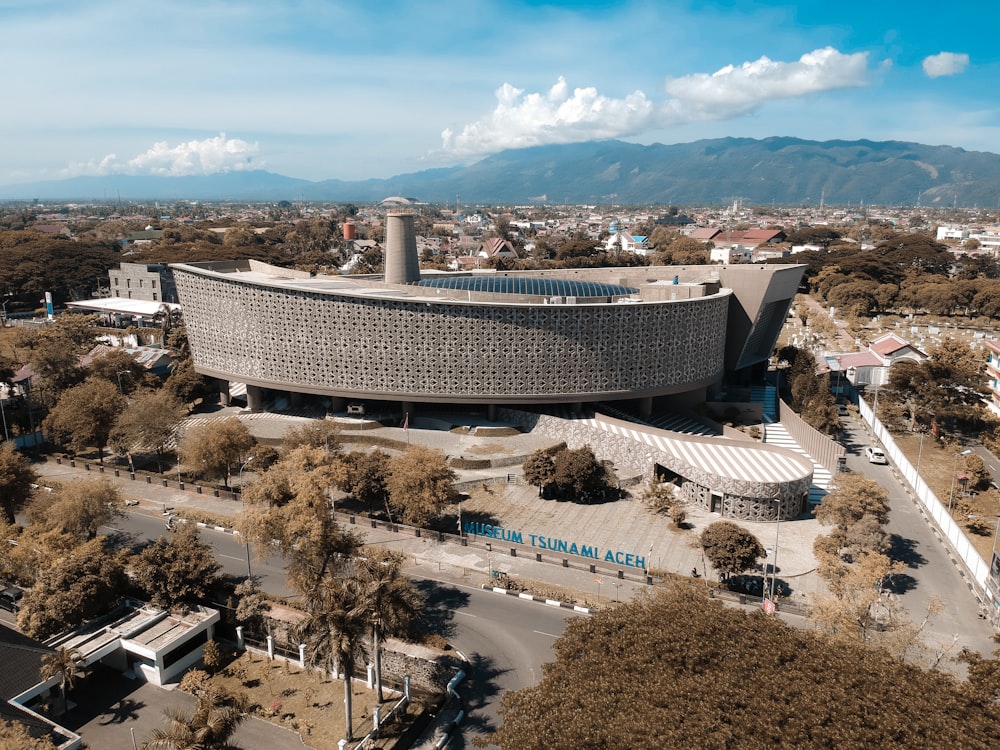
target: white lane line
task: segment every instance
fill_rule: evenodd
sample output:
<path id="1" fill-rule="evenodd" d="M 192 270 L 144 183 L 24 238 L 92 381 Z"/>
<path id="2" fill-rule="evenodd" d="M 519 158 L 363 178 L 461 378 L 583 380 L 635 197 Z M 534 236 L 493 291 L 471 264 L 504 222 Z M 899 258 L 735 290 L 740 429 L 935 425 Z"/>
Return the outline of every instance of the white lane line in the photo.
<path id="1" fill-rule="evenodd" d="M 553 638 L 559 638 L 560 636 L 558 635 L 542 631 L 535 630 L 531 631 L 534 633 Z"/>
<path id="2" fill-rule="evenodd" d="M 219 553 L 215 556 L 222 558 L 230 559 L 245 562 L 245 557 L 239 557 L 231 556 Z"/>
<path id="3" fill-rule="evenodd" d="M 478 615 L 472 614 L 470 613 L 457 610 L 452 610 L 454 614 L 457 614 L 469 617 L 476 618 L 478 617 Z"/>

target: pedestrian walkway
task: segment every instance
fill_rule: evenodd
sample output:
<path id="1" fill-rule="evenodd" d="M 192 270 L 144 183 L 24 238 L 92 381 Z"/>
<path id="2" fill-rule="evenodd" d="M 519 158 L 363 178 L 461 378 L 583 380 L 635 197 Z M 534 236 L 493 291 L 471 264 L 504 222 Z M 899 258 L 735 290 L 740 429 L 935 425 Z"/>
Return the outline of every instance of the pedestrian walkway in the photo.
<path id="1" fill-rule="evenodd" d="M 510 467 L 457 472 L 460 481 L 470 488 L 460 510 L 463 525 L 474 524 L 463 546 L 456 533 L 440 541 L 429 535 L 416 536 L 414 530 L 399 526 L 399 531 L 365 528 L 365 518 L 354 518 L 358 528 L 374 543 L 386 543 L 406 553 L 415 573 L 434 571 L 461 581 L 489 582 L 494 571 L 518 579 L 581 592 L 581 599 L 591 605 L 612 601 L 612 594 L 624 599 L 645 588 L 647 572 L 689 575 L 692 568 L 715 579 L 701 552 L 698 535 L 720 516 L 693 506 L 688 508 L 686 528 L 678 531 L 668 517 L 650 513 L 637 497 L 603 503 L 585 504 L 540 499 L 536 488 L 526 484 L 516 473 L 508 483 Z M 779 578 L 787 583 L 797 600 L 823 589 L 812 553 L 813 541 L 820 531 L 817 521 L 809 516 L 773 524 L 734 521 L 754 534 L 769 551 L 768 571 L 774 563 L 773 550 L 777 541 Z M 446 455 L 475 457 L 525 455 L 552 444 L 550 438 L 521 434 L 510 437 L 461 434 L 441 429 L 422 429 L 420 425 L 436 425 L 439 419 L 414 419 L 408 429 L 383 427 L 344 437 L 378 436 L 405 445 L 407 441 L 441 449 Z M 131 480 L 127 472 L 118 478 L 102 475 L 119 483 L 127 496 L 136 498 L 155 511 L 166 505 L 183 518 L 185 509 L 196 509 L 223 516 L 233 516 L 242 508 L 237 501 L 197 492 L 189 482 L 182 491 L 176 481 L 168 480 L 168 487 Z M 254 435 L 275 438 L 303 423 L 304 418 L 271 414 L 264 418 L 246 420 Z M 75 468 L 52 462 L 36 467 L 41 475 L 63 478 L 94 476 L 79 465 Z M 604 586 L 605 581 L 620 582 Z"/>
<path id="2" fill-rule="evenodd" d="M 764 443 L 787 449 L 800 454 L 809 460 L 813 467 L 813 480 L 809 490 L 808 502 L 811 507 L 819 504 L 829 491 L 833 481 L 833 475 L 831 471 L 817 462 L 811 455 L 802 448 L 788 432 L 784 425 L 778 421 L 764 425 Z"/>

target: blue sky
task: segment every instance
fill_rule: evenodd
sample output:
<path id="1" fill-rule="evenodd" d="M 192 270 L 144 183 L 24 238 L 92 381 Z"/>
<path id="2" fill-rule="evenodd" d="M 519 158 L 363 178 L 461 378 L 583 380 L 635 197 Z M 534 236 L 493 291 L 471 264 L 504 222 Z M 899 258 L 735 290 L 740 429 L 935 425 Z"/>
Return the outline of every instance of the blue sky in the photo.
<path id="1" fill-rule="evenodd" d="M 904 140 L 1000 153 L 1000 44 L 1000 14 L 992 2 L 961 0 L 925 10 L 897 0 L 822 2 L 586 2 L 514 0 L 228 1 L 210 0 L 0 0 L 0 64 L 5 72 L 0 97 L 0 185 L 89 174 L 188 174 L 257 168 L 311 180 L 375 178 L 477 160 L 505 148 L 612 138 L 642 143 L 677 143 L 715 137 Z"/>

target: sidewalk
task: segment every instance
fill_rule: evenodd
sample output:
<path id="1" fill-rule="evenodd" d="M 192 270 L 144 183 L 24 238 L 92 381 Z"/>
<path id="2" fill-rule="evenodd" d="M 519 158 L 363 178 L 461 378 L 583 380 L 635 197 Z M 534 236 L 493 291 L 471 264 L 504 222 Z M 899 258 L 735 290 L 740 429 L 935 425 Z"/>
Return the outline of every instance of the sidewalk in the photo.
<path id="1" fill-rule="evenodd" d="M 704 559 L 697 541 L 702 530 L 720 517 L 701 508 L 688 508 L 687 529 L 678 531 L 667 518 L 649 513 L 637 498 L 590 505 L 540 499 L 534 486 L 510 483 L 488 485 L 489 491 L 474 488 L 459 508 L 463 524 L 473 523 L 478 533 L 468 533 L 462 545 L 456 531 L 440 541 L 435 533 L 421 534 L 401 525 L 395 532 L 382 523 L 375 529 L 361 514 L 354 517 L 355 527 L 369 543 L 390 545 L 407 555 L 412 573 L 477 585 L 489 583 L 494 572 L 578 592 L 584 606 L 595 607 L 630 598 L 647 587 L 646 571 L 689 575 L 693 568 L 715 580 L 716 576 Z M 776 541 L 778 577 L 789 585 L 793 601 L 804 600 L 824 587 L 815 572 L 812 545 L 821 528 L 815 519 L 806 517 L 778 524 L 735 521 L 756 536 L 768 551 L 767 566 L 773 565 Z M 175 479 L 147 484 L 141 474 L 134 481 L 126 471 L 116 478 L 110 468 L 103 474 L 85 470 L 79 460 L 75 468 L 51 461 L 34 465 L 40 476 L 66 479 L 101 476 L 119 484 L 126 496 L 155 511 L 171 506 L 181 518 L 188 508 L 231 517 L 241 510 L 241 503 L 206 492 L 199 494 L 189 482 L 182 491 Z M 441 429 L 439 420 L 425 418 L 432 429 L 420 429 L 424 418 L 416 418 L 409 429 L 383 427 L 367 431 L 357 437 L 375 436 L 434 447 L 452 456 L 525 455 L 552 441 L 531 435 L 500 437 L 459 434 Z M 288 430 L 303 424 L 303 418 L 270 414 L 245 420 L 257 438 L 278 439 Z M 508 468 L 457 472 L 460 481 L 478 481 L 508 475 Z M 591 548 L 591 556 L 572 555 L 574 545 Z M 341 522 L 351 522 L 349 513 L 337 512 Z"/>

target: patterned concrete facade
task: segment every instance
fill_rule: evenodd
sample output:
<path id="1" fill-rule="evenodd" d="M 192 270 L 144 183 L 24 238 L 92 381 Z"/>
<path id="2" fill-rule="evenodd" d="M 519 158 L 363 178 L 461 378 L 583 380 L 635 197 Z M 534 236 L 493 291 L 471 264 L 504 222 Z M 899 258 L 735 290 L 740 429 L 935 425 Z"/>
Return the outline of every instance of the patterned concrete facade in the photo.
<path id="1" fill-rule="evenodd" d="M 719 381 L 723 375 L 730 290 L 711 291 L 695 298 L 582 305 L 486 302 L 470 293 L 467 299 L 443 299 L 433 290 L 336 277 L 303 279 L 243 270 L 218 270 L 211 264 L 173 267 L 197 371 L 204 374 L 263 387 L 341 397 L 363 397 L 389 400 L 474 403 L 567 403 L 656 396 L 690 391 Z"/>
<path id="2" fill-rule="evenodd" d="M 813 468 L 810 462 L 793 451 L 754 442 L 676 433 L 626 422 L 599 414 L 591 419 L 568 420 L 515 410 L 503 410 L 502 417 L 530 432 L 550 435 L 555 439 L 563 440 L 572 449 L 589 446 L 601 457 L 612 460 L 620 473 L 630 470 L 650 478 L 656 470 L 667 470 L 681 478 L 681 491 L 689 502 L 727 518 L 759 522 L 797 518 L 803 510 L 813 477 Z"/>

